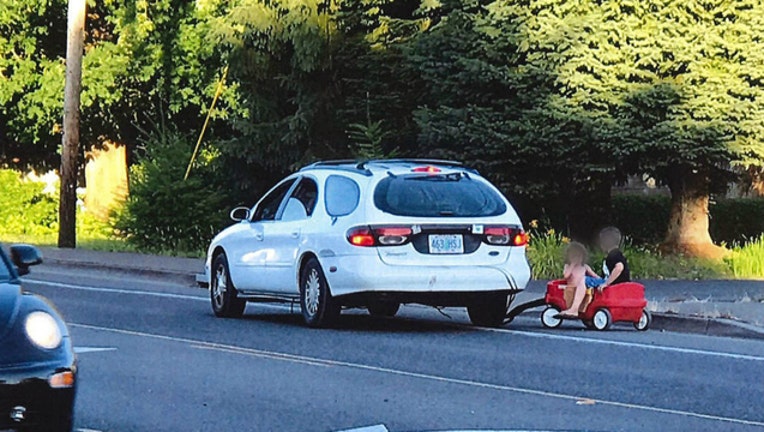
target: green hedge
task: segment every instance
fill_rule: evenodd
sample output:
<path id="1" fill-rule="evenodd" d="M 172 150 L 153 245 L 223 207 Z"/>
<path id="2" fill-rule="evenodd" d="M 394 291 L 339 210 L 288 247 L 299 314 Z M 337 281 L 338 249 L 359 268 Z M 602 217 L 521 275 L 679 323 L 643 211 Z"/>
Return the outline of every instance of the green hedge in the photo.
<path id="1" fill-rule="evenodd" d="M 617 195 L 612 197 L 613 207 L 613 223 L 621 229 L 631 239 L 634 244 L 656 244 L 662 240 L 666 231 L 670 206 L 670 198 L 666 196 Z M 720 199 L 710 205 L 710 229 L 711 235 L 715 242 L 731 244 L 736 243 L 743 243 L 759 237 L 764 231 L 764 199 L 759 198 Z"/>
<path id="2" fill-rule="evenodd" d="M 24 180 L 19 172 L 7 169 L 0 169 L 0 235 L 29 235 L 36 236 L 56 233 L 58 228 L 58 212 L 57 197 L 43 192 L 45 184 Z"/>

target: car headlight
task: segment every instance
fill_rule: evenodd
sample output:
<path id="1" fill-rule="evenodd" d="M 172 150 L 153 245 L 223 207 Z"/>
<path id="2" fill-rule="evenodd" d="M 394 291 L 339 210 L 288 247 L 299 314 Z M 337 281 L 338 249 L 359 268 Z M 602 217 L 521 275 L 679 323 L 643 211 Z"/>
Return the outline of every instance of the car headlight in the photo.
<path id="1" fill-rule="evenodd" d="M 55 318 L 46 312 L 38 311 L 30 313 L 26 318 L 25 325 L 25 329 L 28 339 L 37 346 L 44 349 L 54 349 L 60 346 L 62 339 L 62 335 L 61 330 Z"/>

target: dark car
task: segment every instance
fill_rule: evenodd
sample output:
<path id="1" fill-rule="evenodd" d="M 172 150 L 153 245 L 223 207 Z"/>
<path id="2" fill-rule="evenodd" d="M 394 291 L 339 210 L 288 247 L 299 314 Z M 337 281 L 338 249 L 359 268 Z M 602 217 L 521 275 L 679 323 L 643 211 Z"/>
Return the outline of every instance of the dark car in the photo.
<path id="1" fill-rule="evenodd" d="M 10 259 L 0 247 L 0 431 L 10 430 L 29 431 L 71 431 L 77 378 L 76 360 L 66 325 L 50 302 L 44 298 L 22 290 L 19 276 L 29 273 L 29 267 L 41 263 L 42 259 L 38 250 L 32 246 L 18 245 L 10 248 Z"/>

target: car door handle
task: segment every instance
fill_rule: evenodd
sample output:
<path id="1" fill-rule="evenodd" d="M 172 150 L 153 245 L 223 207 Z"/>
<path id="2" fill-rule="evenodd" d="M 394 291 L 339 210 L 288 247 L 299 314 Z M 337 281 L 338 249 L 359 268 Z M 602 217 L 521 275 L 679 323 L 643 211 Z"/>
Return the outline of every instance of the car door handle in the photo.
<path id="1" fill-rule="evenodd" d="M 299 238 L 300 234 L 300 232 L 298 231 L 294 232 L 292 232 L 291 235 L 292 238 Z"/>
<path id="2" fill-rule="evenodd" d="M 265 238 L 264 237 L 262 233 L 256 233 L 255 235 L 255 239 L 259 241 L 261 241 Z"/>

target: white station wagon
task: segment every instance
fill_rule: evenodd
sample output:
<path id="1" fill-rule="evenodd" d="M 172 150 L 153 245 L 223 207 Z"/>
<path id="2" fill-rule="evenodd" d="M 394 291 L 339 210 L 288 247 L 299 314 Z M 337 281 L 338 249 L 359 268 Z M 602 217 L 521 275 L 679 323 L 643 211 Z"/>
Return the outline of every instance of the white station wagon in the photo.
<path id="1" fill-rule="evenodd" d="M 220 317 L 240 317 L 247 302 L 299 301 L 305 323 L 313 327 L 328 326 L 340 315 L 342 308 L 366 308 L 373 315 L 394 316 L 402 303 L 417 303 L 437 307 L 466 307 L 471 321 L 476 325 L 497 326 L 502 324 L 513 296 L 524 289 L 531 276 L 525 253 L 528 238 L 514 209 L 497 189 L 475 171 L 455 162 L 417 159 L 393 159 L 366 161 L 330 161 L 314 163 L 287 177 L 270 190 L 252 209 L 241 207 L 232 210 L 231 217 L 238 222 L 219 233 L 212 241 L 207 256 L 203 284 L 209 286 L 213 312 Z"/>

